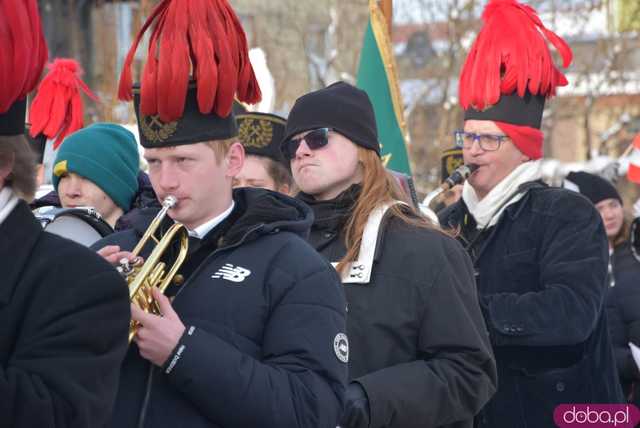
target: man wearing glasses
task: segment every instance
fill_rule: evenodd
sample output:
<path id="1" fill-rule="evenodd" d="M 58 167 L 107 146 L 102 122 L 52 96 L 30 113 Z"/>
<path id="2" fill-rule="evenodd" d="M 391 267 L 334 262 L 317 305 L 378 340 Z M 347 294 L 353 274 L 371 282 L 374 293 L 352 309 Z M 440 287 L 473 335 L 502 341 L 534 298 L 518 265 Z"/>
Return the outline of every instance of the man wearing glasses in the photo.
<path id="1" fill-rule="evenodd" d="M 564 41 L 544 27 L 533 9 L 512 1 L 490 1 L 483 15 L 484 25 L 465 63 L 460 79 L 460 100 L 465 113 L 464 129 L 455 133 L 456 144 L 463 149 L 464 163 L 478 166 L 464 185 L 461 200 L 440 213 L 441 225 L 458 231 L 458 237 L 473 259 L 480 304 L 486 321 L 498 368 L 498 391 L 476 418 L 477 427 L 553 427 L 555 407 L 567 403 L 622 403 L 622 397 L 615 379 L 615 367 L 603 309 L 607 263 L 607 240 L 598 213 L 585 198 L 565 190 L 548 187 L 540 181 L 543 135 L 540 129 L 545 99 L 555 94 L 555 87 L 568 84 L 565 77 L 555 66 L 547 45 L 549 39 L 563 57 L 565 68 L 571 61 L 571 51 Z"/>

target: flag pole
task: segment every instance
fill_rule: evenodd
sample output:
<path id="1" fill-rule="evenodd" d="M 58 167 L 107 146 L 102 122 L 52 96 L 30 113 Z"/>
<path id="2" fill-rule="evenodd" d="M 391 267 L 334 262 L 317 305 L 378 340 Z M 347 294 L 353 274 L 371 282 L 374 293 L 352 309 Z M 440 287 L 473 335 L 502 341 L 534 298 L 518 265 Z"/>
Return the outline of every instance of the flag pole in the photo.
<path id="1" fill-rule="evenodd" d="M 390 39 L 392 34 L 393 10 L 393 0 L 380 0 L 379 5 L 386 19 L 389 35 Z"/>
<path id="2" fill-rule="evenodd" d="M 623 158 L 629 155 L 633 149 L 634 147 L 634 139 L 620 156 L 619 158 Z M 637 136 L 636 138 L 638 138 Z"/>

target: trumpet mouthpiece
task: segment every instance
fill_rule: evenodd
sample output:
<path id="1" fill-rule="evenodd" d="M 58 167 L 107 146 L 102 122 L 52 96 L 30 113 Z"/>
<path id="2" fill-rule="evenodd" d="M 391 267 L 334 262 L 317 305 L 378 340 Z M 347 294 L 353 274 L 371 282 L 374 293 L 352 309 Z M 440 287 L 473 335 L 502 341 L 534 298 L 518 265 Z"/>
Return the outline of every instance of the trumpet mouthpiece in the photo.
<path id="1" fill-rule="evenodd" d="M 171 194 L 164 199 L 162 203 L 163 207 L 169 209 L 175 206 L 177 202 L 177 198 Z"/>

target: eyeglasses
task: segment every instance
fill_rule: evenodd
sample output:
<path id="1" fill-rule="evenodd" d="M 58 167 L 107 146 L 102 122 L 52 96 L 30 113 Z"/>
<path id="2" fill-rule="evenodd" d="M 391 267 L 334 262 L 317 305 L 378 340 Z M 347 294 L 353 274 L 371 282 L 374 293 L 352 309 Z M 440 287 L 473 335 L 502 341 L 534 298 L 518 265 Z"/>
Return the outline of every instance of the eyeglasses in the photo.
<path id="1" fill-rule="evenodd" d="M 316 150 L 328 145 L 328 138 L 329 132 L 333 130 L 330 128 L 320 128 L 311 131 L 302 137 L 289 139 L 283 143 L 282 148 L 283 155 L 289 160 L 294 159 L 297 151 L 302 141 L 305 141 L 310 150 Z"/>
<path id="2" fill-rule="evenodd" d="M 456 146 L 460 148 L 469 149 L 473 146 L 474 141 L 478 141 L 480 148 L 484 151 L 494 151 L 498 150 L 503 142 L 510 138 L 506 135 L 484 134 L 479 134 L 470 132 L 466 132 L 462 130 L 458 130 L 454 132 Z"/>

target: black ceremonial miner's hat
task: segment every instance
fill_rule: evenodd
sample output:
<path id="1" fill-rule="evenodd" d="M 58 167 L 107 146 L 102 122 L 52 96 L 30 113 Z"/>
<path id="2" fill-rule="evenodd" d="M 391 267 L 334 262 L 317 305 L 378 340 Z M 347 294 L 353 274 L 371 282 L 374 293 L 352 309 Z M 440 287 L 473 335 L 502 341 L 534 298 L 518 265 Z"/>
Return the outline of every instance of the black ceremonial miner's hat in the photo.
<path id="1" fill-rule="evenodd" d="M 36 0 L 8 0 L 0 2 L 0 26 L 2 33 L 0 40 L 0 74 L 3 78 L 3 88 L 0 92 L 0 136 L 13 136 L 22 135 L 25 129 L 26 97 L 37 85 L 48 56 L 48 50 L 41 23 Z"/>
<path id="2" fill-rule="evenodd" d="M 212 112 L 207 114 L 200 113 L 197 102 L 196 86 L 192 81 L 187 90 L 184 109 L 181 117 L 169 122 L 163 122 L 159 115 L 145 115 L 140 113 L 140 91 L 138 85 L 134 86 L 134 106 L 137 119 L 141 146 L 148 148 L 154 148 L 190 144 L 215 140 L 222 140 L 238 136 L 238 131 L 235 117 L 232 111 L 226 118 Z"/>
<path id="3" fill-rule="evenodd" d="M 255 103 L 261 100 L 260 89 L 249 59 L 247 40 L 237 15 L 226 0 L 162 0 L 153 10 L 140 30 L 126 57 L 119 83 L 118 98 L 127 102 L 133 99 L 138 121 L 141 145 L 148 148 L 172 146 L 232 138 L 238 134 L 232 109 L 235 96 L 240 102 Z M 145 33 L 150 28 L 149 46 L 138 86 L 134 88 L 131 67 L 137 48 Z"/>
<path id="4" fill-rule="evenodd" d="M 237 115 L 238 131 L 238 136 L 240 141 L 243 145 L 247 154 L 249 154 L 267 157 L 282 163 L 288 167 L 288 164 L 284 158 L 280 149 L 280 143 L 284 135 L 286 124 L 286 120 L 279 116 L 273 114 L 248 112 Z"/>
<path id="5" fill-rule="evenodd" d="M 461 148 L 451 148 L 443 151 L 441 158 L 441 182 L 443 182 L 459 167 L 464 163 L 463 156 Z"/>

